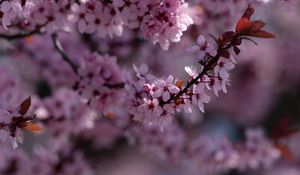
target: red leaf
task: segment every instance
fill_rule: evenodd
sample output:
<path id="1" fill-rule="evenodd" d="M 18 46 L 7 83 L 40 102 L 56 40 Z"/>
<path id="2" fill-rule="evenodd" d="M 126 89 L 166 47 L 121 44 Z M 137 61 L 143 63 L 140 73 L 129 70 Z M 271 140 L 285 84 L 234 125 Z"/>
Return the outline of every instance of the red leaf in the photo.
<path id="1" fill-rule="evenodd" d="M 236 55 L 239 55 L 240 51 L 240 49 L 238 47 L 234 46 L 233 48 Z"/>
<path id="2" fill-rule="evenodd" d="M 242 17 L 247 19 L 250 20 L 250 19 L 253 14 L 255 10 L 253 6 L 250 5 L 252 4 L 249 4 Z"/>
<path id="3" fill-rule="evenodd" d="M 275 38 L 275 35 L 271 33 L 261 30 L 257 30 L 259 31 L 251 32 L 247 35 L 260 38 Z"/>
<path id="4" fill-rule="evenodd" d="M 276 140 L 281 138 L 285 138 L 290 137 L 299 132 L 299 130 L 297 129 L 291 129 L 287 128 L 289 129 L 284 129 L 280 131 L 274 132 L 276 131 L 272 132 L 271 137 Z"/>
<path id="5" fill-rule="evenodd" d="M 34 133 L 38 133 L 44 131 L 44 128 L 40 125 L 31 121 L 26 121 L 28 122 L 25 122 L 23 127 L 22 128 L 30 132 Z"/>
<path id="6" fill-rule="evenodd" d="M 178 80 L 175 84 L 175 86 L 179 88 L 180 89 L 181 89 L 183 84 L 183 80 Z"/>
<path id="7" fill-rule="evenodd" d="M 289 148 L 285 145 L 284 144 L 276 143 L 274 146 L 278 149 L 283 157 L 284 158 L 289 161 L 294 161 L 295 159 L 294 155 L 292 153 Z"/>
<path id="8" fill-rule="evenodd" d="M 290 128 L 292 123 L 292 118 L 291 116 L 287 116 L 285 117 L 279 121 L 271 131 L 270 136 L 275 140 L 279 140 L 277 139 L 283 138 L 290 137 L 300 131 L 298 130 L 300 129 L 296 129 Z"/>
<path id="9" fill-rule="evenodd" d="M 243 39 L 239 38 L 234 40 L 233 39 L 232 44 L 236 46 L 241 45 L 242 41 L 242 40 Z"/>
<path id="10" fill-rule="evenodd" d="M 237 22 L 236 27 L 236 31 L 237 35 L 244 36 L 251 36 L 261 38 L 275 38 L 275 35 L 271 33 L 261 30 L 266 24 L 266 23 L 260 20 L 254 21 L 250 21 L 250 19 L 252 15 L 254 12 L 254 8 L 250 5 L 248 5 L 248 7 L 245 12 L 241 19 Z"/>
<path id="11" fill-rule="evenodd" d="M 228 50 L 226 49 L 223 49 L 219 50 L 220 57 L 221 56 L 228 59 L 230 58 L 230 54 Z"/>
<path id="12" fill-rule="evenodd" d="M 236 33 L 232 31 L 226 31 L 228 32 L 224 32 L 219 38 L 219 42 L 220 44 L 224 44 L 229 42 L 232 41 L 235 36 Z"/>
<path id="13" fill-rule="evenodd" d="M 236 25 L 236 32 L 237 34 L 241 34 L 246 32 L 250 30 L 252 26 L 252 22 L 251 22 L 246 18 L 244 17 L 240 19 Z"/>
<path id="14" fill-rule="evenodd" d="M 266 24 L 266 23 L 260 20 L 258 21 L 253 21 L 252 24 L 251 31 L 257 31 L 263 28 Z"/>
<path id="15" fill-rule="evenodd" d="M 20 108 L 18 112 L 22 115 L 25 115 L 29 109 L 31 105 L 31 97 L 29 97 L 23 101 L 19 106 Z"/>

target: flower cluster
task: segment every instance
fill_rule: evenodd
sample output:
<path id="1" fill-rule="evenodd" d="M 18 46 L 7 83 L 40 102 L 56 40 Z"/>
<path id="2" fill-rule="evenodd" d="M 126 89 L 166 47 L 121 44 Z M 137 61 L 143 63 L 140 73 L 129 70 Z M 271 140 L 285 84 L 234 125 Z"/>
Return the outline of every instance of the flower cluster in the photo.
<path id="1" fill-rule="evenodd" d="M 116 57 L 105 55 L 103 56 L 96 53 L 92 54 L 87 54 L 83 59 L 78 70 L 78 80 L 74 83 L 73 88 L 76 91 L 83 97 L 88 100 L 88 104 L 99 111 L 103 113 L 110 112 L 106 110 L 111 107 L 111 104 L 114 104 L 114 106 L 123 102 L 124 96 L 125 95 L 123 90 L 124 84 L 124 80 L 123 73 L 119 66 L 117 65 L 117 61 Z"/>
<path id="2" fill-rule="evenodd" d="M 170 44 L 170 41 L 175 42 L 179 42 L 183 31 L 187 30 L 187 27 L 193 23 L 193 22 L 187 13 L 187 4 L 177 0 L 165 1 L 157 0 L 153 1 L 147 0 L 148 1 L 126 0 L 114 0 L 112 3 L 99 1 L 87 1 L 79 5 L 75 4 L 73 8 L 76 17 L 75 20 L 81 33 L 93 33 L 96 31 L 98 35 L 103 36 L 109 35 L 110 36 L 116 35 L 120 36 L 122 34 L 124 24 L 133 30 L 140 30 L 143 35 L 153 41 L 153 43 L 159 43 L 163 49 L 167 50 Z"/>
<path id="3" fill-rule="evenodd" d="M 8 26 L 15 26 L 20 30 L 34 31 L 38 32 L 41 27 L 45 27 L 50 32 L 56 30 L 61 30 L 67 27 L 68 22 L 67 17 L 71 13 L 70 7 L 75 1 L 71 0 L 55 1 L 46 0 L 48 1 L 35 0 L 37 1 L 31 0 L 14 0 L 10 1 L 2 1 L 1 6 L 2 19 L 1 21 L 2 25 L 6 30 Z"/>
<path id="4" fill-rule="evenodd" d="M 30 33 L 40 32 L 43 27 L 49 32 L 58 31 L 70 31 L 73 24 L 77 26 L 80 33 L 97 33 L 98 36 L 104 37 L 108 35 L 111 37 L 115 35 L 121 36 L 123 32 L 123 26 L 125 25 L 134 30 L 140 30 L 143 35 L 154 43 L 159 43 L 163 49 L 167 50 L 171 42 L 179 42 L 183 32 L 187 30 L 187 27 L 193 23 L 192 18 L 187 14 L 188 8 L 187 4 L 179 0 L 175 0 L 163 1 L 159 0 L 151 1 L 126 1 L 120 0 L 108 1 L 86 0 L 77 1 L 73 0 L 53 1 L 49 0 L 45 1 L 40 1 L 26 0 L 24 1 L 16 0 L 6 1 L 0 4 L 1 20 L 2 26 L 6 29 L 10 26 L 16 26 L 20 31 L 24 30 Z"/>
<path id="5" fill-rule="evenodd" d="M 206 133 L 201 134 L 194 138 L 189 136 L 177 125 L 173 125 L 165 129 L 164 132 L 160 132 L 159 127 L 151 126 L 135 126 L 131 128 L 126 135 L 129 139 L 130 143 L 137 145 L 144 152 L 153 155 L 160 159 L 183 164 L 184 165 L 189 167 L 191 172 L 198 174 L 200 172 L 204 174 L 216 174 L 228 171 L 234 169 L 244 171 L 248 169 L 255 170 L 264 168 L 268 168 L 273 165 L 280 158 L 281 154 L 274 144 L 272 140 L 268 139 L 261 128 L 248 128 L 245 132 L 245 140 L 237 143 L 232 143 L 227 137 L 219 138 L 214 138 L 210 135 Z"/>
<path id="6" fill-rule="evenodd" d="M 62 135 L 60 134 L 66 135 L 71 134 L 75 135 L 81 133 L 84 129 L 88 129 L 93 127 L 93 123 L 95 118 L 95 112 L 89 108 L 87 106 L 83 99 L 75 92 L 69 89 L 62 88 L 57 90 L 55 94 L 51 97 L 47 98 L 41 102 L 40 106 L 35 110 L 41 122 L 45 124 L 54 135 Z"/>
<path id="7" fill-rule="evenodd" d="M 262 130 L 260 129 L 250 129 L 246 131 L 246 142 L 242 145 L 238 145 L 237 147 L 237 151 L 238 149 L 240 155 L 240 159 L 238 168 L 242 170 L 249 168 L 254 169 L 258 169 L 262 167 L 267 168 L 271 167 L 274 163 L 280 156 L 280 152 L 271 141 L 267 138 L 265 136 Z"/>
<path id="8" fill-rule="evenodd" d="M 193 140 L 192 142 L 188 144 L 186 153 L 188 165 L 192 167 L 196 171 L 200 171 L 205 174 L 213 174 L 227 171 L 231 169 L 237 169 L 242 171 L 248 169 L 255 170 L 263 168 L 267 168 L 273 165 L 280 157 L 280 153 L 278 149 L 274 146 L 273 142 L 266 137 L 263 132 L 261 128 L 252 128 L 246 130 L 246 134 L 245 143 L 241 143 L 233 144 L 226 138 L 220 139 L 213 139 L 206 135 Z"/>
<path id="9" fill-rule="evenodd" d="M 119 36 L 122 35 L 123 29 L 123 22 L 120 17 L 117 13 L 113 5 L 113 4 L 103 1 L 92 0 L 90 1 L 83 1 L 79 4 L 75 4 L 72 6 L 72 10 L 74 13 L 74 19 L 73 19 L 78 27 L 78 30 L 82 33 L 92 33 L 96 32 L 98 35 L 103 37 L 107 35 L 111 37 L 115 35 Z"/>
<path id="10" fill-rule="evenodd" d="M 141 65 L 139 68 L 134 66 L 136 73 L 137 79 L 137 83 L 133 84 L 127 88 L 132 92 L 129 100 L 130 104 L 129 105 L 130 112 L 134 115 L 134 120 L 141 122 L 147 125 L 160 125 L 162 129 L 171 123 L 173 119 L 173 115 L 175 114 L 176 110 L 176 104 L 167 104 L 163 106 L 160 104 L 169 100 L 171 96 L 177 94 L 180 90 L 175 84 L 174 77 L 170 76 L 166 79 L 159 79 L 155 81 L 150 81 L 155 79 L 155 77 L 148 73 L 148 67 L 145 65 Z"/>
<path id="11" fill-rule="evenodd" d="M 130 0 L 114 0 L 113 4 L 117 9 L 125 24 L 127 24 L 130 29 L 140 29 L 143 35 L 150 39 L 155 43 L 159 43 L 163 49 L 167 50 L 169 48 L 170 42 L 179 42 L 182 36 L 182 32 L 187 30 L 187 27 L 193 23 L 192 19 L 187 13 L 188 8 L 186 3 L 182 1 L 178 0 L 168 0 L 164 1 L 160 0 L 148 0 L 144 1 Z"/>
<path id="12" fill-rule="evenodd" d="M 157 158 L 174 162 L 178 162 L 182 161 L 181 158 L 184 155 L 183 150 L 187 139 L 184 132 L 178 126 L 172 125 L 164 130 L 164 132 L 161 132 L 159 127 L 151 126 L 134 126 L 127 132 L 126 136 L 129 140 L 129 143 L 135 145 L 139 145 L 139 148 L 144 152 L 153 155 Z"/>
<path id="13" fill-rule="evenodd" d="M 43 175 L 58 174 L 56 175 L 63 174 L 86 175 L 90 175 L 92 173 L 91 169 L 88 164 L 88 163 L 84 158 L 81 152 L 77 150 L 77 148 L 72 147 L 71 143 L 67 142 L 63 142 L 59 144 L 52 143 L 52 147 L 47 149 L 47 148 L 40 146 L 36 146 L 34 150 L 34 160 L 30 167 L 31 173 L 35 173 Z"/>

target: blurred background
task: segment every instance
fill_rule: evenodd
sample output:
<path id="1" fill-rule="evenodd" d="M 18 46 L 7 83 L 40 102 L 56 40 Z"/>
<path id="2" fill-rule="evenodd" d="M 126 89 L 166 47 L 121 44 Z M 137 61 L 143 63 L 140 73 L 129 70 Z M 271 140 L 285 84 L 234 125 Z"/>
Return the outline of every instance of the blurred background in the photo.
<path id="1" fill-rule="evenodd" d="M 277 141 L 272 138 L 273 129 L 290 120 L 288 128 L 300 128 L 300 22 L 300 4 L 295 1 L 273 1 L 266 3 L 256 1 L 252 3 L 257 10 L 252 19 L 263 19 L 267 24 L 266 29 L 275 34 L 277 38 L 267 40 L 255 39 L 258 45 L 245 41 L 241 48 L 241 54 L 236 57 L 237 65 L 231 72 L 232 79 L 227 93 L 221 93 L 219 98 L 214 96 L 210 103 L 206 104 L 205 113 L 201 113 L 196 107 L 193 114 L 179 113 L 176 117 L 176 126 L 160 136 L 152 130 L 134 128 L 126 133 L 114 124 L 122 125 L 123 120 L 129 120 L 125 117 L 120 119 L 120 122 L 113 123 L 105 120 L 97 121 L 94 129 L 84 132 L 83 137 L 87 138 L 83 144 L 83 151 L 89 162 L 97 174 L 116 175 L 183 175 L 187 174 L 254 175 L 258 174 L 271 175 L 300 175 L 300 132 L 288 137 L 280 138 L 280 144 L 285 145 L 286 150 L 280 153 L 287 155 L 274 162 L 275 166 L 255 166 L 245 171 L 234 169 L 227 171 L 202 171 L 201 169 L 209 169 L 204 162 L 192 166 L 187 157 L 180 157 L 175 150 L 186 140 L 196 138 L 201 140 L 200 150 L 212 150 L 216 144 L 222 145 L 218 148 L 229 154 L 227 141 L 237 146 L 249 138 L 248 130 L 258 128 L 272 143 Z M 181 79 L 187 79 L 187 75 L 184 70 L 185 65 L 196 65 L 198 61 L 193 54 L 186 52 L 186 48 L 192 45 L 201 33 L 209 39 L 209 34 L 216 36 L 227 30 L 234 30 L 235 23 L 241 16 L 247 6 L 248 1 L 234 1 L 230 3 L 221 0 L 213 1 L 192 0 L 187 2 L 193 7 L 191 12 L 197 25 L 193 25 L 185 32 L 180 42 L 172 45 L 168 51 L 163 51 L 158 45 L 154 45 L 135 32 L 126 30 L 124 36 L 105 39 L 87 34 L 81 35 L 71 38 L 66 34 L 58 34 L 67 52 L 77 60 L 78 55 L 72 55 L 72 49 L 92 50 L 116 56 L 122 68 L 132 69 L 132 63 L 139 65 L 143 63 L 147 64 L 151 73 L 158 77 L 166 77 L 170 74 Z M 42 99 L 55 91 L 57 86 L 71 86 L 67 79 L 72 76 L 66 65 L 58 65 L 62 68 L 55 69 L 55 73 L 64 76 L 51 77 L 52 70 L 59 62 L 48 58 L 51 42 L 50 36 L 33 36 L 24 40 L 13 43 L 5 40 L 0 40 L 0 72 L 7 72 L 0 75 L 11 75 L 18 74 L 22 88 L 35 93 Z M 34 151 L 33 144 L 47 145 L 47 139 L 51 137 L 47 131 L 40 135 L 34 136 L 30 133 L 24 133 L 24 144 L 19 146 L 31 155 Z M 34 61 L 21 53 L 25 50 L 29 51 L 40 50 L 36 57 L 41 61 Z M 270 162 L 264 155 L 260 155 L 260 161 L 266 164 Z M 49 65 L 42 68 L 44 73 L 41 73 L 38 63 L 43 63 Z M 139 140 L 131 143 L 129 138 L 137 136 Z M 89 45 L 77 44 L 84 39 Z M 234 154 L 230 154 L 230 161 L 235 161 Z M 217 164 L 208 164 L 214 168 L 218 169 Z M 38 107 L 33 106 L 33 111 L 37 112 Z M 165 144 L 171 148 L 161 149 Z M 33 46 L 29 43 L 41 43 Z M 115 110 L 122 114 L 122 109 Z M 231 162 L 225 164 L 230 167 Z M 289 161 L 284 157 L 290 157 Z"/>

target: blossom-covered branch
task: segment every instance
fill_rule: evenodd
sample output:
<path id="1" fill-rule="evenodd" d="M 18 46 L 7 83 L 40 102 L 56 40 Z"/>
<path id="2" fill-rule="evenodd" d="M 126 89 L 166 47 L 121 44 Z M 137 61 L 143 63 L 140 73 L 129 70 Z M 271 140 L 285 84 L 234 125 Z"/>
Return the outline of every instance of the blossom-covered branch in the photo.
<path id="1" fill-rule="evenodd" d="M 215 40 L 217 44 L 216 55 L 215 53 L 211 54 L 209 52 L 205 53 L 201 53 L 200 57 L 204 56 L 204 60 L 200 60 L 199 62 L 203 66 L 203 70 L 194 78 L 189 82 L 187 84 L 179 93 L 169 99 L 166 103 L 170 103 L 172 100 L 177 99 L 188 91 L 190 87 L 197 83 L 201 83 L 200 79 L 205 75 L 207 75 L 208 71 L 213 70 L 218 63 L 218 60 L 222 57 L 228 59 L 230 58 L 230 54 L 229 49 L 233 48 L 233 50 L 237 56 L 240 52 L 239 45 L 241 45 L 243 40 L 249 40 L 256 43 L 248 37 L 271 38 L 276 37 L 272 34 L 261 30 L 265 23 L 262 21 L 253 21 L 255 22 L 250 21 L 250 18 L 254 12 L 254 9 L 250 4 L 242 17 L 238 22 L 236 26 L 236 32 L 230 31 L 226 32 L 222 34 L 219 38 Z M 198 46 L 189 47 L 189 51 L 193 52 L 197 51 L 204 52 L 208 49 L 208 44 L 202 36 L 200 36 L 197 41 Z M 219 63 L 220 68 L 225 65 Z"/>
<path id="2" fill-rule="evenodd" d="M 183 89 L 183 80 L 177 80 L 170 76 L 166 79 L 157 79 L 148 75 L 148 70 L 143 66 L 139 68 L 135 68 L 138 80 L 145 83 L 143 87 L 136 87 L 131 90 L 140 95 L 134 97 L 132 106 L 133 110 L 132 113 L 135 117 L 135 119 L 150 125 L 157 124 L 163 128 L 166 124 L 172 122 L 172 117 L 176 111 L 183 109 L 188 113 L 192 113 L 192 105 L 197 105 L 202 112 L 204 112 L 204 103 L 208 103 L 210 100 L 207 90 L 211 90 L 218 96 L 219 91 L 227 92 L 226 85 L 229 85 L 230 76 L 229 71 L 235 67 L 236 62 L 231 53 L 231 48 L 237 56 L 240 52 L 239 47 L 245 39 L 254 42 L 250 37 L 267 38 L 273 38 L 274 35 L 261 29 L 266 25 L 263 21 L 251 21 L 250 19 L 255 10 L 250 4 L 242 16 L 237 23 L 234 31 L 228 31 L 221 34 L 218 38 L 214 38 L 215 43 L 211 43 L 205 39 L 202 35 L 197 38 L 197 43 L 188 49 L 189 52 L 196 52 L 201 68 L 197 69 L 193 67 L 185 67 L 186 72 L 189 74 L 190 78 L 186 85 Z"/>

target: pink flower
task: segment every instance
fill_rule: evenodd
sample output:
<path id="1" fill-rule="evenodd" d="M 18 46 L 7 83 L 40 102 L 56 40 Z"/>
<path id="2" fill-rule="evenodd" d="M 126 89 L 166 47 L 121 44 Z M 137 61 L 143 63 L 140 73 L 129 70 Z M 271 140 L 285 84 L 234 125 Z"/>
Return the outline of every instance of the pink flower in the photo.
<path id="1" fill-rule="evenodd" d="M 222 79 L 223 78 L 229 77 L 229 71 L 233 69 L 235 67 L 234 63 L 236 63 L 233 57 L 230 57 L 230 59 L 228 59 L 221 57 L 218 61 L 217 65 L 214 68 L 214 73 L 215 75 L 219 75 Z"/>
<path id="2" fill-rule="evenodd" d="M 197 39 L 197 40 L 196 44 L 188 48 L 187 47 L 187 51 L 193 53 L 197 53 L 197 58 L 199 59 L 203 59 L 205 56 L 207 54 L 211 56 L 215 56 L 216 54 L 216 49 L 213 45 L 208 43 L 203 35 L 200 35 Z"/>
<path id="3" fill-rule="evenodd" d="M 2 26 L 6 29 L 8 29 L 7 26 L 11 25 L 11 20 L 13 20 L 17 15 L 17 13 L 12 10 L 11 2 L 7 1 L 5 1 L 1 3 L 0 11 L 1 11 L 3 15 L 2 16 L 1 23 L 2 21 Z"/>
<path id="4" fill-rule="evenodd" d="M 200 110 L 200 111 L 204 112 L 204 103 L 208 103 L 210 102 L 210 98 L 205 91 L 205 85 L 203 84 L 198 84 L 200 85 L 195 85 L 193 88 L 193 94 L 191 98 L 192 99 L 192 103 L 195 105 L 197 105 Z"/>
<path id="5" fill-rule="evenodd" d="M 197 72 L 196 68 L 195 68 L 192 66 L 185 66 L 185 70 L 193 79 L 196 78 L 199 73 Z"/>
<path id="6" fill-rule="evenodd" d="M 278 149 L 274 147 L 271 141 L 267 138 L 265 136 L 261 128 L 253 128 L 251 129 L 247 129 L 246 132 L 246 143 L 242 147 L 238 148 L 238 150 L 240 154 L 240 159 L 238 167 L 239 169 L 243 170 L 247 168 L 254 169 L 264 168 L 268 168 L 276 162 L 280 157 L 280 153 Z"/>
<path id="7" fill-rule="evenodd" d="M 154 91 L 152 95 L 153 98 L 157 98 L 161 97 L 164 102 L 165 102 L 170 99 L 172 93 L 173 94 L 177 94 L 180 90 L 176 85 L 175 87 L 174 81 L 174 77 L 170 75 L 166 80 L 158 80 L 154 82 L 155 86 L 156 89 Z"/>
<path id="8" fill-rule="evenodd" d="M 226 86 L 230 84 L 230 79 L 229 74 L 224 74 L 222 78 L 220 77 L 212 78 L 208 84 L 207 82 L 207 88 L 209 89 L 213 88 L 212 89 L 216 96 L 219 96 L 219 91 L 221 91 L 221 90 L 225 93 L 227 93 L 227 89 Z"/>

